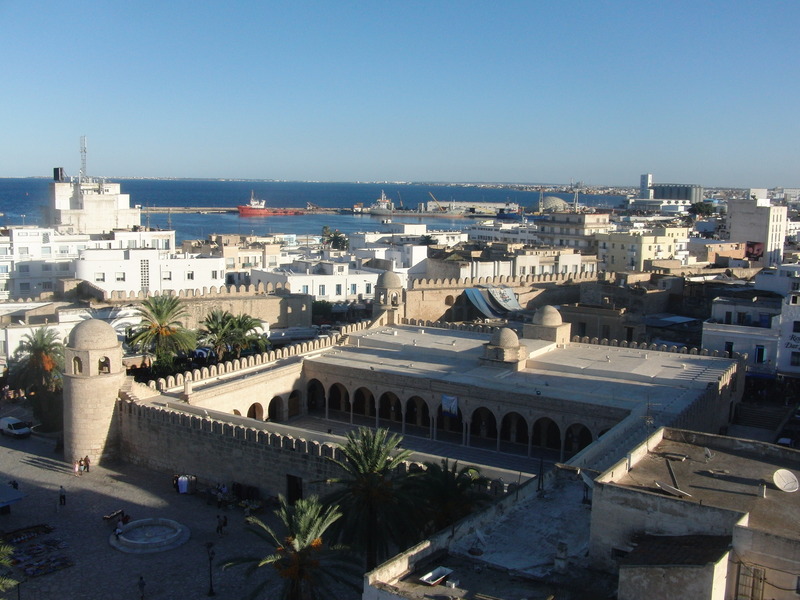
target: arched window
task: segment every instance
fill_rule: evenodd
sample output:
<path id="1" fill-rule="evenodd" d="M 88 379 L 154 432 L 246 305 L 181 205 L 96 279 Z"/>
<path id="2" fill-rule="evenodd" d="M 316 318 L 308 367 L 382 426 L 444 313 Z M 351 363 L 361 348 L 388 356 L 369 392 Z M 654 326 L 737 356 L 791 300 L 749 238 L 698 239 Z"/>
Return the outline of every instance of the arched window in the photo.
<path id="1" fill-rule="evenodd" d="M 106 374 L 110 373 L 110 360 L 108 357 L 104 357 L 99 360 L 99 373 Z"/>
<path id="2" fill-rule="evenodd" d="M 82 362 L 80 358 L 78 357 L 74 357 L 72 363 L 73 374 L 82 374 Z"/>

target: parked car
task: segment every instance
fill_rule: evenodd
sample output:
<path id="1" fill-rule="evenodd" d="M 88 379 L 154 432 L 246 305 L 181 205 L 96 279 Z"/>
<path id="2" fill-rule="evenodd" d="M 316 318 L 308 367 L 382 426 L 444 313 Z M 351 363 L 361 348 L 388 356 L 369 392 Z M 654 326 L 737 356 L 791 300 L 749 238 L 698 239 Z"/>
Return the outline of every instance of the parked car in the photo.
<path id="1" fill-rule="evenodd" d="M 14 417 L 5 417 L 0 420 L 0 433 L 14 437 L 21 438 L 29 437 L 31 434 L 29 423 L 20 420 Z"/>

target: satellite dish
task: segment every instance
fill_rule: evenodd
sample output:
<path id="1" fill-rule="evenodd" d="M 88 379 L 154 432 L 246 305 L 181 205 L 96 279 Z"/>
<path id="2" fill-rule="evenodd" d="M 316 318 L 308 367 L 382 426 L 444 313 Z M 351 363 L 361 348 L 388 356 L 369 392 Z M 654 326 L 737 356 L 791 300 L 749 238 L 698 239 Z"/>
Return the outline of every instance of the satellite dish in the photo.
<path id="1" fill-rule="evenodd" d="M 685 492 L 677 488 L 663 482 L 655 481 L 656 486 L 670 494 L 679 497 L 687 497 L 692 498 L 691 494 Z"/>
<path id="2" fill-rule="evenodd" d="M 789 493 L 795 492 L 800 488 L 797 477 L 790 471 L 786 469 L 777 469 L 773 475 L 773 482 L 779 490 Z"/>

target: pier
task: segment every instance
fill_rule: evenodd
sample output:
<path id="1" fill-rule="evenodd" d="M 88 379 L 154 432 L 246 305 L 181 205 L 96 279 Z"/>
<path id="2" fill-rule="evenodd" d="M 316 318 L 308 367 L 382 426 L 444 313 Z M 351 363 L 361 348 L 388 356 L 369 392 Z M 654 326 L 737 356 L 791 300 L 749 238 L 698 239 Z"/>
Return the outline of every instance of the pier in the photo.
<path id="1" fill-rule="evenodd" d="M 238 213 L 238 207 L 203 207 L 181 206 L 138 206 L 143 214 L 234 214 Z M 338 208 L 330 208 L 316 207 L 304 209 L 293 208 L 275 208 L 276 211 L 284 210 L 299 211 L 300 213 L 317 214 L 352 214 L 352 209 Z"/>

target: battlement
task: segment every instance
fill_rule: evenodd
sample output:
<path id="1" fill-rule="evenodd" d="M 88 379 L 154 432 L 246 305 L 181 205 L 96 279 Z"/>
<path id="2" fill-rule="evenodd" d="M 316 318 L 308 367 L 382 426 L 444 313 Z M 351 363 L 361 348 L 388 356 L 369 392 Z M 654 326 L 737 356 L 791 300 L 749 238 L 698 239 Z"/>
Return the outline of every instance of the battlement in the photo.
<path id="1" fill-rule="evenodd" d="M 735 352 L 731 354 L 723 351 L 692 347 L 661 344 L 653 344 L 630 342 L 604 338 L 600 339 L 596 337 L 590 338 L 586 336 L 582 337 L 577 335 L 572 337 L 571 341 L 575 343 L 582 343 L 603 346 L 637 349 L 662 352 L 685 354 L 695 356 L 705 356 L 734 359 L 745 363 L 749 354 Z"/>
<path id="2" fill-rule="evenodd" d="M 449 288 L 463 288 L 484 285 L 506 285 L 510 287 L 526 287 L 531 285 L 552 283 L 559 284 L 578 283 L 588 281 L 596 281 L 601 275 L 596 272 L 586 273 L 562 274 L 549 274 L 514 276 L 504 275 L 490 277 L 428 279 L 424 278 L 409 280 L 408 290 L 417 290 Z"/>
<path id="3" fill-rule="evenodd" d="M 160 295 L 176 296 L 180 298 L 206 299 L 236 297 L 246 297 L 271 294 L 291 293 L 283 283 L 274 284 L 261 282 L 256 285 L 247 285 L 215 286 L 193 289 L 171 290 L 160 292 L 132 292 L 114 291 L 109 293 L 93 285 L 92 296 L 104 301 L 141 300 Z"/>

